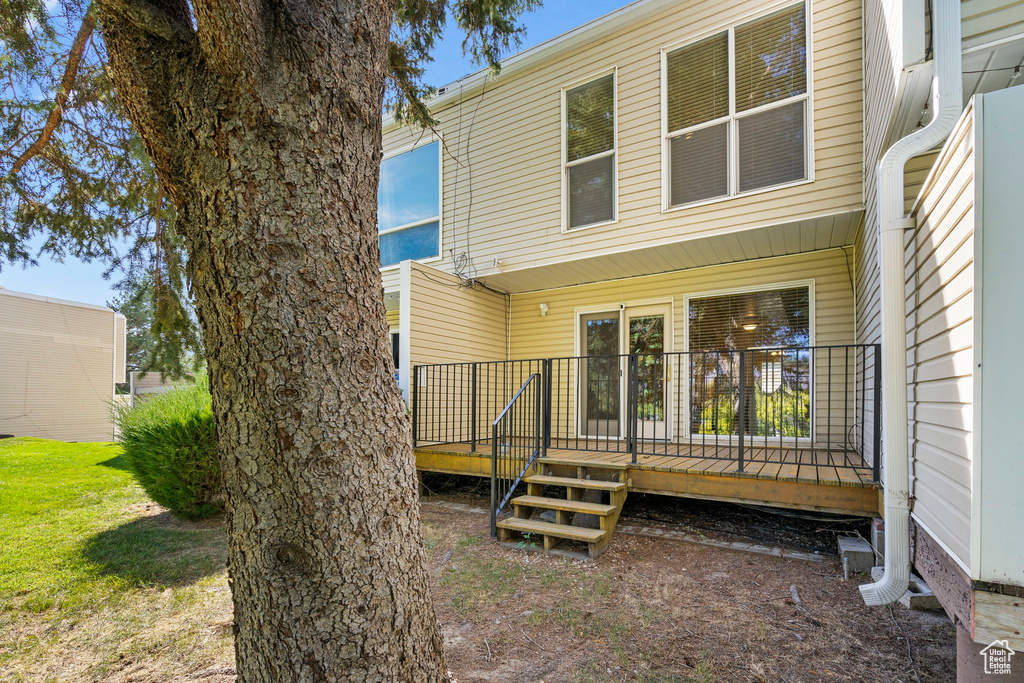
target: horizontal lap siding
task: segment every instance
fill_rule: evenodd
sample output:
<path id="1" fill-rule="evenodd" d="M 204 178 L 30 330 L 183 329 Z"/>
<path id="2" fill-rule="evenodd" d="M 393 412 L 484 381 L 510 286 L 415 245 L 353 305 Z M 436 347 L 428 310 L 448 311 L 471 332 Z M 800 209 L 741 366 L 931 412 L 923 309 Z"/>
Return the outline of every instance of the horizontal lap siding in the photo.
<path id="1" fill-rule="evenodd" d="M 962 30 L 963 43 L 965 48 L 983 45 L 1015 36 L 1024 35 L 1024 3 L 1019 0 L 964 0 L 961 4 Z"/>
<path id="2" fill-rule="evenodd" d="M 0 433 L 73 441 L 110 441 L 113 435 L 108 403 L 112 400 L 114 378 L 114 312 L 0 293 Z M 119 361 L 123 352 L 123 339 L 118 348 Z"/>
<path id="3" fill-rule="evenodd" d="M 518 268 L 690 238 L 719 231 L 781 223 L 853 209 L 861 206 L 861 43 L 859 3 L 848 0 L 816 0 L 812 13 L 812 56 L 814 92 L 813 132 L 816 179 L 813 183 L 666 213 L 661 213 L 661 150 L 660 49 L 733 24 L 750 15 L 750 3 L 728 0 L 724 2 L 690 2 L 522 72 L 489 83 L 482 99 L 478 93 L 435 113 L 448 152 L 444 154 L 444 228 L 441 269 L 450 270 L 449 250 L 470 255 L 479 274 L 486 276 L 498 258 L 505 268 Z M 600 74 L 617 66 L 619 220 L 618 224 L 561 233 L 561 87 Z M 400 149 L 423 137 L 420 131 L 397 127 L 384 133 L 385 152 Z M 398 289 L 398 271 L 384 271 L 385 290 Z"/>
<path id="4" fill-rule="evenodd" d="M 409 319 L 411 365 L 500 360 L 506 357 L 506 305 L 504 296 L 485 290 L 460 287 L 458 278 L 419 264 L 412 264 Z"/>
<path id="5" fill-rule="evenodd" d="M 766 259 L 751 263 L 742 263 L 688 270 L 672 273 L 522 294 L 512 295 L 511 358 L 537 358 L 574 355 L 574 312 L 576 308 L 609 305 L 613 311 L 621 303 L 672 297 L 674 304 L 674 350 L 683 351 L 685 312 L 683 308 L 684 296 L 748 286 L 771 286 L 777 283 L 815 279 L 815 344 L 852 344 L 854 319 L 853 300 L 846 257 L 840 248 L 816 253 Z M 540 316 L 539 303 L 548 303 L 549 309 L 546 316 Z"/>
<path id="6" fill-rule="evenodd" d="M 906 267 L 907 286 L 910 443 L 913 462 L 914 515 L 966 566 L 970 566 L 972 434 L 972 415 L 974 355 L 974 156 L 972 116 L 968 111 L 940 155 L 932 178 L 925 188 L 915 215 L 919 227 L 907 236 Z"/>
<path id="7" fill-rule="evenodd" d="M 408 316 L 411 367 L 504 360 L 507 353 L 507 307 L 505 297 L 491 291 L 462 287 L 459 278 L 420 264 L 411 264 L 409 307 L 403 314 Z M 450 365 L 446 367 L 420 367 L 418 379 L 409 383 L 422 407 L 412 406 L 416 413 L 418 441 L 469 441 L 471 429 L 473 375 L 469 365 Z M 477 403 L 482 421 L 505 397 L 505 388 L 492 396 L 495 382 L 479 376 Z"/>

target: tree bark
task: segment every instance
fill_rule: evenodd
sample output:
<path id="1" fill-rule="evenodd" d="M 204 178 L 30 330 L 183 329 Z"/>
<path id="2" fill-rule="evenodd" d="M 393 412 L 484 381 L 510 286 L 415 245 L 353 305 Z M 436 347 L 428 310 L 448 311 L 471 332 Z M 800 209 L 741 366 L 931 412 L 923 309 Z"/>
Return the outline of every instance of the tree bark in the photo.
<path id="1" fill-rule="evenodd" d="M 376 223 L 376 198 L 381 150 L 381 111 L 392 8 L 389 2 L 247 2 L 243 0 L 194 0 L 190 5 L 182 0 L 100 0 L 100 19 L 115 86 L 176 206 L 189 257 L 188 269 L 204 339 L 228 505 L 230 579 L 233 591 L 238 675 L 242 682 L 445 680 L 446 671 L 425 568 L 408 416 L 393 377 L 382 297 Z"/>

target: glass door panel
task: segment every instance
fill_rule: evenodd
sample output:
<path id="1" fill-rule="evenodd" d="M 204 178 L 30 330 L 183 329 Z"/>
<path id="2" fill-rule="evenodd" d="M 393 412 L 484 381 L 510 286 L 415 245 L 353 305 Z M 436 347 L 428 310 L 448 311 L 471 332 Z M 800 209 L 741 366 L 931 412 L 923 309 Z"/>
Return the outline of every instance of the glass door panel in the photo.
<path id="1" fill-rule="evenodd" d="M 580 377 L 581 431 L 583 436 L 611 438 L 618 438 L 620 434 L 621 385 L 620 378 L 620 319 L 618 310 L 613 312 L 585 314 L 580 316 L 580 342 L 581 356 Z"/>
<path id="2" fill-rule="evenodd" d="M 637 435 L 639 439 L 666 439 L 668 431 L 666 418 L 669 377 L 665 354 L 667 349 L 666 336 L 666 321 L 669 317 L 665 306 L 625 309 L 629 336 L 626 352 L 636 358 L 637 389 Z"/>

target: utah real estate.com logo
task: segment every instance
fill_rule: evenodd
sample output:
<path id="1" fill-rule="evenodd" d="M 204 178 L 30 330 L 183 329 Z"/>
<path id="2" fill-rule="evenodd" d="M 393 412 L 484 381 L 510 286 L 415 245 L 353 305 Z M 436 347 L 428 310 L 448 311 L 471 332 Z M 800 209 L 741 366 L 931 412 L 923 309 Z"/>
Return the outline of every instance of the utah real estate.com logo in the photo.
<path id="1" fill-rule="evenodd" d="M 1016 653 L 1010 648 L 1007 640 L 996 640 L 980 651 L 980 655 L 984 658 L 984 674 L 1007 675 L 1011 673 L 1011 659 Z"/>

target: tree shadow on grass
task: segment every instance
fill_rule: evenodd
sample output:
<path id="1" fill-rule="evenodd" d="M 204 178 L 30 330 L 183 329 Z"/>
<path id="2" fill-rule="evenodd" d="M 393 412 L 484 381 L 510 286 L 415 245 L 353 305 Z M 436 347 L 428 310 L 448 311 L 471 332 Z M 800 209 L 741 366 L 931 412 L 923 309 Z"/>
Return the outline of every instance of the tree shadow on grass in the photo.
<path id="1" fill-rule="evenodd" d="M 133 520 L 115 528 L 104 531 L 88 539 L 83 550 L 83 556 L 97 566 L 102 574 L 118 576 L 137 586 L 185 586 L 223 570 L 227 559 L 226 536 L 222 517 L 195 523 L 178 520 L 169 512 L 165 511 L 158 514 Z"/>
<path id="2" fill-rule="evenodd" d="M 132 471 L 123 455 L 118 455 L 107 460 L 98 463 L 100 466 L 104 466 L 124 471 Z"/>

